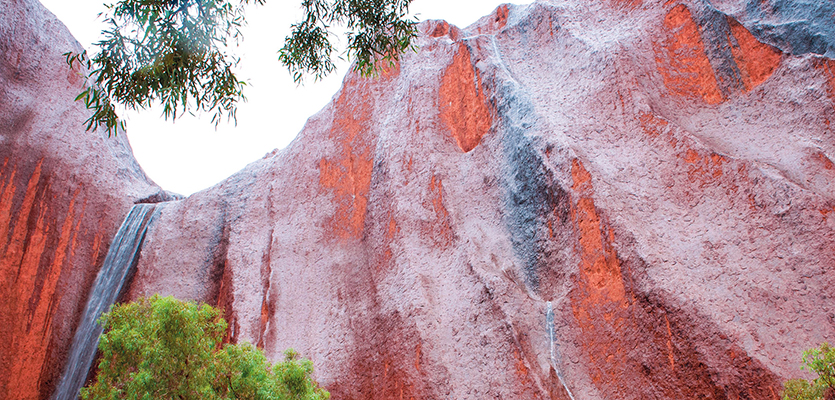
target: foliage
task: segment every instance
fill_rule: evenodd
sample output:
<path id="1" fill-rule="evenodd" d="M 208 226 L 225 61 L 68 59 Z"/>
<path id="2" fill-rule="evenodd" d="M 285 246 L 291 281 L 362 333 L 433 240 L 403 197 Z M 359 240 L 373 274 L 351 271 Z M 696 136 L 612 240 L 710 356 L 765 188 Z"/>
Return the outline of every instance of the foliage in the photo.
<path id="1" fill-rule="evenodd" d="M 233 71 L 239 60 L 230 55 L 228 48 L 242 39 L 240 28 L 245 24 L 244 7 L 249 4 L 263 5 L 266 0 L 121 0 L 106 7 L 105 20 L 110 27 L 103 31 L 103 39 L 97 43 L 98 53 L 89 59 L 86 53 L 65 53 L 68 65 L 85 65 L 91 74 L 91 85 L 75 99 L 82 100 L 95 113 L 86 121 L 87 131 L 104 125 L 109 134 L 115 134 L 118 126 L 124 130 L 124 124 L 115 113 L 114 101 L 130 109 L 146 108 L 156 103 L 163 105 L 163 117 L 174 119 L 186 111 L 213 112 L 213 122 L 217 125 L 224 115 L 230 120 L 236 120 L 237 101 L 245 99 L 243 92 L 245 83 L 239 80 Z M 293 73 L 295 81 L 300 82 L 306 72 L 318 79 L 335 70 L 332 55 L 335 50 L 330 39 L 332 25 L 346 25 L 348 40 L 347 56 L 357 60 L 355 68 L 367 75 L 375 72 L 378 60 L 394 61 L 398 54 L 410 48 L 411 39 L 416 35 L 415 21 L 407 19 L 409 0 L 303 0 L 304 20 L 294 25 L 277 59 Z"/>
<path id="2" fill-rule="evenodd" d="M 803 364 L 802 369 L 808 369 L 817 373 L 817 377 L 811 382 L 801 379 L 789 380 L 784 385 L 783 400 L 819 400 L 835 398 L 835 348 L 831 347 L 828 343 L 823 343 L 819 348 L 815 348 L 808 350 L 803 353 Z"/>
<path id="3" fill-rule="evenodd" d="M 347 26 L 348 56 L 356 59 L 355 68 L 366 76 L 376 72 L 379 66 L 376 61 L 381 59 L 391 64 L 398 55 L 411 47 L 411 39 L 416 36 L 415 22 L 407 19 L 408 7 L 412 0 L 303 0 L 303 6 L 306 17 L 302 22 L 292 25 L 292 34 L 286 38 L 285 45 L 280 51 L 279 60 L 293 72 L 295 82 L 300 81 L 306 71 L 319 78 L 335 70 L 331 57 L 334 49 L 329 38 L 329 28 L 334 24 Z"/>
<path id="4" fill-rule="evenodd" d="M 330 397 L 311 377 L 314 368 L 309 360 L 299 359 L 294 351 L 287 350 L 284 361 L 271 366 L 261 351 L 248 343 L 220 346 L 227 326 L 218 310 L 212 307 L 155 295 L 149 298 L 115 307 L 100 320 L 106 328 L 99 345 L 101 357 L 96 381 L 89 387 L 82 389 L 81 396 L 84 400 L 103 399 L 275 399 L 324 400 Z"/>
<path id="5" fill-rule="evenodd" d="M 793 379 L 784 383 L 783 400 L 820 400 L 824 399 L 824 388 L 815 384 L 811 384 L 807 381 L 803 379 Z"/>

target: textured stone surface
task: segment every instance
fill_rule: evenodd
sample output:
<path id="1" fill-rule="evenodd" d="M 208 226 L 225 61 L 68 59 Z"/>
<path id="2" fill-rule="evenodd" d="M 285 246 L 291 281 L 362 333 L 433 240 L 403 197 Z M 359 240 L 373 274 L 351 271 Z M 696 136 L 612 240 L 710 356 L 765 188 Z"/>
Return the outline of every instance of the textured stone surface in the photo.
<path id="1" fill-rule="evenodd" d="M 835 62 L 810 53 L 830 54 L 806 43 L 812 35 L 830 44 L 829 2 L 807 2 L 790 9 L 779 2 L 630 1 L 590 2 L 544 1 L 526 6 L 503 6 L 465 30 L 437 20 L 423 23 L 418 51 L 376 80 L 349 75 L 331 104 L 311 119 L 297 140 L 212 188 L 166 206 L 148 236 L 130 296 L 161 292 L 224 306 L 230 325 L 230 340 L 255 342 L 274 359 L 291 346 L 317 364 L 317 378 L 338 398 L 506 398 L 596 399 L 777 398 L 783 379 L 799 377 L 800 352 L 834 336 L 833 280 L 835 144 L 832 131 Z M 813 30 L 800 31 L 779 23 L 787 21 Z"/>
<path id="2" fill-rule="evenodd" d="M 5 0 L 0 3 L 0 338 L 0 399 L 28 399 L 47 398 L 61 371 L 79 315 L 85 304 L 88 291 L 107 251 L 111 238 L 134 201 L 160 192 L 136 164 L 125 136 L 110 139 L 102 132 L 85 132 L 83 122 L 89 114 L 82 104 L 72 101 L 83 88 L 82 79 L 66 65 L 62 52 L 82 50 L 60 21 L 33 0 Z"/>
<path id="3" fill-rule="evenodd" d="M 784 52 L 792 54 L 804 54 L 809 53 L 835 57 L 835 3 L 825 1 L 809 0 L 706 0 L 706 3 L 724 13 L 735 17 L 758 37 L 763 42 L 775 46 Z"/>
<path id="4" fill-rule="evenodd" d="M 835 143 L 832 130 L 835 69 L 832 59 L 832 4 L 825 1 L 669 1 L 615 0 L 580 2 L 553 0 L 526 6 L 503 6 L 465 30 L 437 20 L 421 24 L 420 49 L 375 80 L 348 74 L 343 88 L 286 149 L 269 154 L 218 185 L 183 200 L 166 203 L 156 224 L 149 231 L 129 297 L 160 292 L 221 305 L 230 323 L 229 341 L 253 341 L 275 360 L 289 346 L 315 361 L 318 379 L 339 399 L 484 399 L 603 399 L 776 398 L 782 379 L 800 377 L 799 353 L 835 335 L 832 293 L 835 238 Z M 137 167 L 125 139 L 82 132 L 87 112 L 72 100 L 83 84 L 66 66 L 60 53 L 80 48 L 59 22 L 33 0 L 0 1 L 0 331 L 7 339 L 0 346 L 0 398 L 44 398 L 49 394 L 94 276 L 116 227 L 133 202 L 169 199 Z"/>

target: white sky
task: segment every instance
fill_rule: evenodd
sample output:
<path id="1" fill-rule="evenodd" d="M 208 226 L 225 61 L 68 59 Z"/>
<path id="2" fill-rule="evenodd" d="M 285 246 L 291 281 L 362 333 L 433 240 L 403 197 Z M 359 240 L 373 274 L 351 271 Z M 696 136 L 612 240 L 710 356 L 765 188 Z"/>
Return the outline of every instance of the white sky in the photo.
<path id="1" fill-rule="evenodd" d="M 136 158 L 150 177 L 166 190 L 188 195 L 215 184 L 276 148 L 283 148 L 293 140 L 308 118 L 325 106 L 337 91 L 349 66 L 342 61 L 335 73 L 322 81 L 314 82 L 310 79 L 301 88 L 295 85 L 288 71 L 278 63 L 276 53 L 289 33 L 289 27 L 301 15 L 300 0 L 269 0 L 265 6 L 252 6 L 247 13 L 248 26 L 244 29 L 244 41 L 236 53 L 242 58 L 237 77 L 249 82 L 244 92 L 249 101 L 238 105 L 238 124 L 222 122 L 215 131 L 210 114 L 196 117 L 187 115 L 173 122 L 163 120 L 159 109 L 120 114 L 127 122 L 127 130 Z M 91 44 L 99 40 L 99 34 L 104 26 L 96 15 L 104 10 L 103 0 L 39 0 L 66 24 L 73 35 L 92 53 Z M 421 20 L 444 19 L 461 27 L 469 25 L 507 1 L 495 0 L 413 0 L 410 11 Z"/>

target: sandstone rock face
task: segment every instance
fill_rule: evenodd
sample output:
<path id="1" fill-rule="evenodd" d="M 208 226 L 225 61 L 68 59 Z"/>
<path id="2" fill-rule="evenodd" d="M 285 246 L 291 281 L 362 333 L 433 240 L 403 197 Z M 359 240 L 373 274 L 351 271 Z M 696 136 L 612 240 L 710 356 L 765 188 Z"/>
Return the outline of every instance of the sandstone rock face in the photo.
<path id="1" fill-rule="evenodd" d="M 522 6 L 504 6 L 464 30 L 440 21 L 423 22 L 417 50 L 376 80 L 347 75 L 343 88 L 286 149 L 266 156 L 217 186 L 168 205 L 149 232 L 130 295 L 135 297 L 159 292 L 218 304 L 226 309 L 231 341 L 253 341 L 275 359 L 289 346 L 315 361 L 318 379 L 337 399 L 534 398 L 567 399 L 777 399 L 783 379 L 799 377 L 800 352 L 835 336 L 832 290 L 835 241 L 835 138 L 832 131 L 835 67 L 832 57 L 832 4 L 821 0 L 795 7 L 788 2 L 617 1 L 583 2 L 553 0 Z"/>
<path id="2" fill-rule="evenodd" d="M 82 124 L 90 114 L 82 104 L 72 101 L 84 87 L 78 71 L 69 70 L 62 53 L 82 50 L 64 26 L 36 0 L 5 0 L 0 3 L 0 338 L 0 399 L 35 399 L 48 397 L 63 366 L 79 315 L 85 304 L 90 287 L 107 251 L 111 238 L 134 201 L 163 192 L 147 178 L 135 161 L 125 135 L 109 139 L 105 132 L 86 132 Z"/>

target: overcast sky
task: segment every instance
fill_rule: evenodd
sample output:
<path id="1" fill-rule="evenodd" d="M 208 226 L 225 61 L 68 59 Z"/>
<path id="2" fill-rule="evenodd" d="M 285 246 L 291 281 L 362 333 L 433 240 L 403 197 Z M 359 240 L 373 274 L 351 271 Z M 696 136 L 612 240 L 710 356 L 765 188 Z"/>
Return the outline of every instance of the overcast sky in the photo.
<path id="1" fill-rule="evenodd" d="M 242 60 L 237 75 L 250 84 L 244 91 L 248 101 L 238 106 L 238 125 L 221 123 L 216 131 L 209 115 L 193 117 L 188 115 L 174 122 L 163 120 L 159 109 L 120 114 L 127 122 L 128 135 L 136 157 L 148 175 L 165 189 L 185 195 L 210 187 L 276 148 L 282 148 L 295 138 L 307 119 L 326 105 L 337 91 L 349 66 L 343 62 L 334 74 L 322 81 L 310 81 L 300 88 L 294 84 L 290 75 L 277 61 L 277 53 L 289 31 L 289 26 L 301 15 L 300 0 L 269 0 L 265 6 L 251 6 L 247 15 L 249 25 L 244 29 L 244 42 L 237 51 Z M 103 25 L 97 14 L 104 11 L 103 0 L 40 0 L 44 5 L 61 19 L 83 46 L 93 51 L 91 44 L 97 41 Z M 493 0 L 414 0 L 409 10 L 421 19 L 444 19 L 458 26 L 465 27 L 507 1 Z"/>

